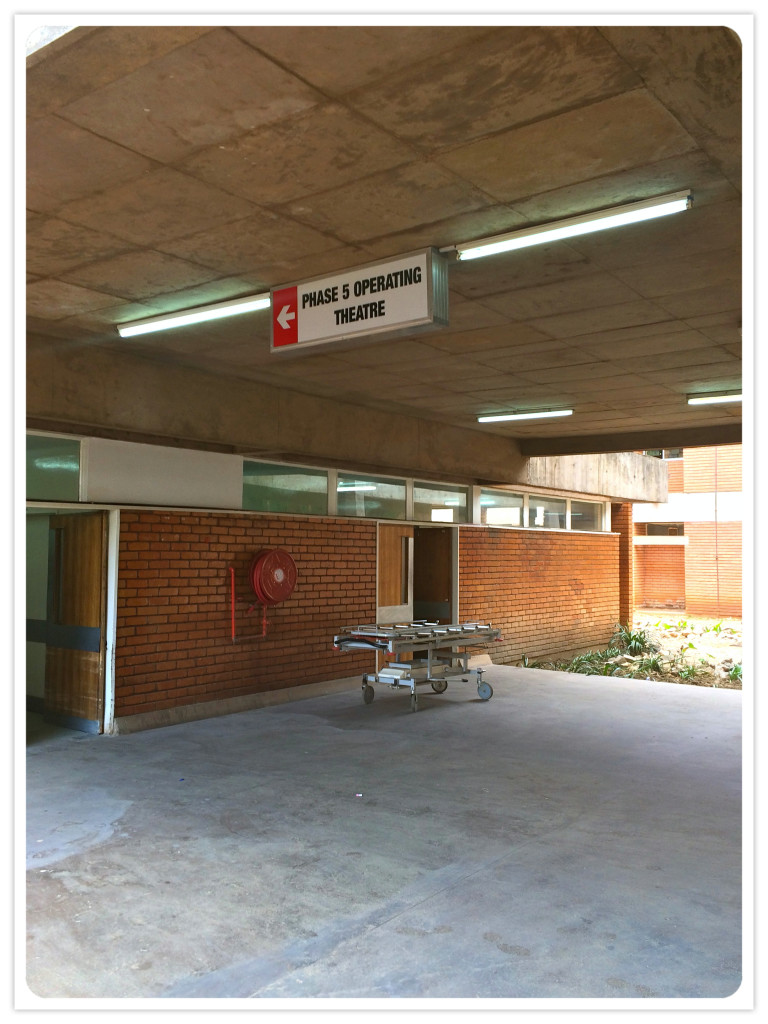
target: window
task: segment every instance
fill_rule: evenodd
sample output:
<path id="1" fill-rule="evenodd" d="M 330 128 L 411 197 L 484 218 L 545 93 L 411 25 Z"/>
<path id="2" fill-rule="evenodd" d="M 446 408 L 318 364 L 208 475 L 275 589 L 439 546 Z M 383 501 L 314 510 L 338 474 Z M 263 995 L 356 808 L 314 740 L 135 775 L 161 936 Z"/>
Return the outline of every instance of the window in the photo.
<path id="1" fill-rule="evenodd" d="M 404 480 L 400 480 L 339 473 L 337 484 L 337 511 L 338 515 L 395 519 L 404 519 L 406 514 L 406 485 Z"/>
<path id="2" fill-rule="evenodd" d="M 680 536 L 684 535 L 684 523 L 648 523 L 646 526 L 646 534 L 649 536 Z"/>
<path id="3" fill-rule="evenodd" d="M 26 439 L 27 498 L 31 500 L 53 500 L 78 501 L 79 497 L 80 467 L 80 441 L 76 439 L 29 434 Z"/>
<path id="4" fill-rule="evenodd" d="M 653 457 L 666 460 L 679 459 L 683 459 L 683 447 L 663 449 L 659 448 L 645 450 L 644 454 Z"/>
<path id="5" fill-rule="evenodd" d="M 535 528 L 565 529 L 566 523 L 566 500 L 534 495 L 529 495 L 529 526 Z"/>
<path id="6" fill-rule="evenodd" d="M 602 504 L 593 502 L 571 500 L 571 530 L 602 531 L 603 508 Z"/>
<path id="7" fill-rule="evenodd" d="M 245 461 L 243 469 L 243 508 L 258 511 L 326 515 L 328 511 L 328 475 L 325 471 L 306 468 L 277 465 Z"/>
<path id="8" fill-rule="evenodd" d="M 480 497 L 480 522 L 485 525 L 506 526 L 523 526 L 523 495 L 500 491 L 482 489 Z"/>
<path id="9" fill-rule="evenodd" d="M 415 521 L 458 523 L 467 523 L 467 488 L 458 486 L 446 485 L 435 485 L 415 482 L 413 486 L 413 517 Z"/>

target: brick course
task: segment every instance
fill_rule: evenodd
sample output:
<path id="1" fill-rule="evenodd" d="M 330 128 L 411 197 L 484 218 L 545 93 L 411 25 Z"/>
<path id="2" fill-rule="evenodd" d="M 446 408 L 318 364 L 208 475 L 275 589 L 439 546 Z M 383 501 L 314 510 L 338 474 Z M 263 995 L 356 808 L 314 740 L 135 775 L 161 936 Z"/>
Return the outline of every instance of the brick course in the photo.
<path id="1" fill-rule="evenodd" d="M 350 522 L 325 518 L 311 519 L 258 517 L 232 514 L 123 511 L 121 515 L 115 672 L 116 716 L 127 716 L 186 704 L 223 699 L 346 676 L 373 669 L 371 654 L 340 654 L 332 649 L 332 635 L 342 626 L 375 618 L 376 526 L 372 521 Z M 248 571 L 255 554 L 264 548 L 284 548 L 296 562 L 298 579 L 290 599 L 268 609 L 266 633 L 263 637 L 263 611 L 250 587 Z M 231 566 L 235 571 L 235 644 L 231 635 Z"/>
<path id="2" fill-rule="evenodd" d="M 332 637 L 342 626 L 376 619 L 376 522 L 327 518 L 132 510 L 121 513 L 115 670 L 116 718 L 334 679 L 374 670 L 374 655 L 333 652 Z M 503 630 L 504 640 L 489 651 L 497 662 L 607 645 L 619 614 L 619 537 L 614 534 L 558 533 L 463 527 L 459 529 L 461 621 L 488 619 Z M 247 573 L 256 552 L 273 547 L 285 548 L 297 564 L 298 580 L 290 600 L 268 609 L 266 636 L 262 636 L 262 610 L 251 591 Z M 236 643 L 231 639 L 230 566 L 236 571 Z"/>
<path id="3" fill-rule="evenodd" d="M 719 491 L 738 492 L 742 491 L 742 445 L 736 445 L 684 449 L 684 484 L 682 489 L 687 493 L 706 493 Z"/>
<path id="4" fill-rule="evenodd" d="M 635 602 L 637 607 L 685 609 L 686 605 L 686 547 L 681 546 L 639 546 L 635 552 Z"/>
<path id="5" fill-rule="evenodd" d="M 666 460 L 668 475 L 668 493 L 674 493 L 684 492 L 684 459 Z"/>
<path id="6" fill-rule="evenodd" d="M 690 614 L 740 617 L 742 613 L 742 535 L 741 522 L 720 522 L 716 523 L 685 523 L 685 532 L 689 539 L 685 563 L 685 575 L 686 609 Z"/>
<path id="7" fill-rule="evenodd" d="M 683 608 L 691 615 L 733 616 L 740 617 L 742 613 L 742 527 L 740 522 L 719 521 L 715 522 L 684 522 L 684 531 L 689 543 L 683 548 L 643 547 L 636 548 L 635 601 L 638 607 L 660 607 Z M 670 493 L 710 494 L 720 492 L 740 493 L 742 489 L 742 445 L 684 448 L 683 459 L 668 462 Z"/>
<path id="8" fill-rule="evenodd" d="M 538 658 L 562 652 L 607 646 L 619 617 L 619 537 L 614 534 L 563 533 L 504 530 L 465 526 L 459 534 L 460 621 L 488 620 L 502 630 L 502 642 L 495 644 L 489 653 L 498 662 L 519 660 L 523 655 Z"/>
<path id="9" fill-rule="evenodd" d="M 631 628 L 633 622 L 634 594 L 634 562 L 635 556 L 633 538 L 634 533 L 632 503 L 623 503 L 611 505 L 611 523 L 612 531 L 619 534 L 619 570 L 620 602 L 618 622 Z"/>

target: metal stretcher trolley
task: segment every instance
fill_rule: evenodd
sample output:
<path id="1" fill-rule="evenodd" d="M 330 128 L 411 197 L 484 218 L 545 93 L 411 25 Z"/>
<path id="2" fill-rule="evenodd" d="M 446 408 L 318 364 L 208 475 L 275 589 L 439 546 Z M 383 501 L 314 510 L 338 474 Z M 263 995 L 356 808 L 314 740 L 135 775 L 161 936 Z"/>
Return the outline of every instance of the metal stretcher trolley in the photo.
<path id="1" fill-rule="evenodd" d="M 459 625 L 442 625 L 426 621 L 418 621 L 405 624 L 346 627 L 334 637 L 334 649 L 342 651 L 367 649 L 383 653 L 394 660 L 377 672 L 364 674 L 362 678 L 363 701 L 368 705 L 374 698 L 373 682 L 386 685 L 393 689 L 404 688 L 411 689 L 411 710 L 418 711 L 417 685 L 430 684 L 433 692 L 442 693 L 447 689 L 449 677 L 462 677 L 463 682 L 475 677 L 478 696 L 483 700 L 489 700 L 493 694 L 492 686 L 482 679 L 484 669 L 480 666 L 468 668 L 472 648 L 498 640 L 501 632 L 489 625 L 473 622 Z M 397 656 L 409 654 L 412 660 L 402 660 Z"/>

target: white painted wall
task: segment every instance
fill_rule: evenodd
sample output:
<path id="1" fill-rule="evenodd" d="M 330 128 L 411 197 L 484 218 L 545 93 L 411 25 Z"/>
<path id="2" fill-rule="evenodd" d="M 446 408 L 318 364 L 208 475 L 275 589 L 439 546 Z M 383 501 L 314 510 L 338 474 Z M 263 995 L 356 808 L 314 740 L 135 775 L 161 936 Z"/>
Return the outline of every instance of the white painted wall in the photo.
<path id="1" fill-rule="evenodd" d="M 672 493 L 666 503 L 638 503 L 633 506 L 633 518 L 635 523 L 676 522 L 741 522 L 743 518 L 743 497 L 741 492 L 707 492 L 703 493 Z"/>
<path id="2" fill-rule="evenodd" d="M 108 503 L 238 509 L 242 507 L 242 457 L 223 454 L 88 437 L 83 443 L 83 501 Z"/>

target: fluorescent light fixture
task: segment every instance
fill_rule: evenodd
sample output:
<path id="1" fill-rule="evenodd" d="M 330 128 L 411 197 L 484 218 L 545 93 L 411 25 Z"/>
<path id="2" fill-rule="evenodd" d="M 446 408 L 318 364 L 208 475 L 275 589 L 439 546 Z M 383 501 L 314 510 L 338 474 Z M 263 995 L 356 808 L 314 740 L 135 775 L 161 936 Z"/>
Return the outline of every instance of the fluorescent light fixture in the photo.
<path id="1" fill-rule="evenodd" d="M 370 492 L 376 490 L 376 485 L 372 484 L 337 484 L 337 492 Z"/>
<path id="2" fill-rule="evenodd" d="M 118 326 L 117 330 L 120 336 L 125 338 L 162 331 L 265 309 L 272 305 L 269 292 L 244 298 L 207 305 L 177 313 L 161 315 Z"/>
<path id="3" fill-rule="evenodd" d="M 735 393 L 705 394 L 688 396 L 688 404 L 693 405 L 736 403 L 742 401 L 742 393 Z"/>
<path id="4" fill-rule="evenodd" d="M 477 418 L 478 422 L 485 423 L 544 418 L 568 416 L 574 414 L 572 409 L 509 414 L 502 414 L 483 416 Z"/>
<path id="5" fill-rule="evenodd" d="M 521 230 L 448 247 L 452 251 L 456 251 L 460 260 L 465 261 L 541 244 L 545 244 L 607 229 L 636 223 L 688 210 L 692 203 L 692 194 L 690 189 L 668 195 L 561 220 Z"/>

